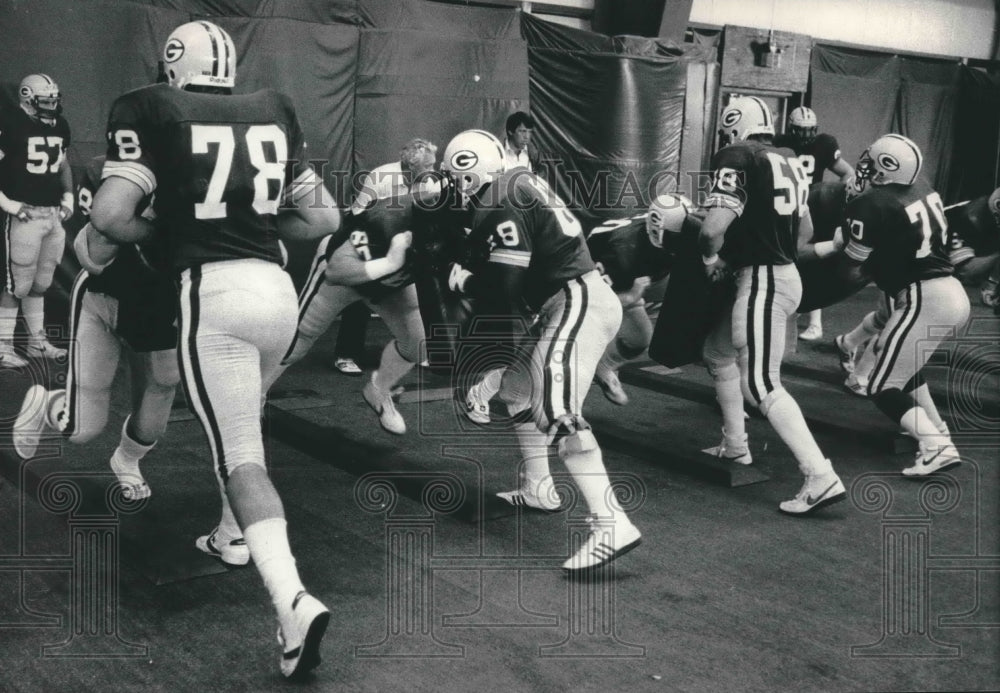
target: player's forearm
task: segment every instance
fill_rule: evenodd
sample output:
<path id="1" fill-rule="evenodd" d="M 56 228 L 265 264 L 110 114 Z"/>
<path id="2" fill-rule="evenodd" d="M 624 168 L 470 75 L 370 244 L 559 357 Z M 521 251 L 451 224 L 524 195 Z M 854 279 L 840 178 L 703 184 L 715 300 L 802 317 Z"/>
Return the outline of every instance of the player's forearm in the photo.
<path id="1" fill-rule="evenodd" d="M 17 216 L 23 203 L 13 200 L 5 195 L 1 190 L 0 192 L 0 207 L 5 213 Z"/>
<path id="2" fill-rule="evenodd" d="M 89 222 L 78 233 L 74 243 L 74 249 L 82 267 L 91 274 L 99 274 L 115 259 L 119 246 L 109 240 L 95 229 Z"/>
<path id="3" fill-rule="evenodd" d="M 348 286 L 355 286 L 379 279 L 401 269 L 388 258 L 381 258 L 365 261 L 335 254 L 328 262 L 325 274 L 326 283 Z"/>
<path id="4" fill-rule="evenodd" d="M 956 266 L 956 276 L 964 283 L 972 285 L 977 285 L 993 271 L 998 269 L 1000 265 L 1000 254 L 992 254 L 992 255 L 981 257 L 974 257 L 963 263 Z M 994 276 L 1000 277 L 1000 272 L 994 272 Z"/>
<path id="5" fill-rule="evenodd" d="M 711 208 L 707 215 L 699 233 L 699 245 L 703 258 L 712 258 L 716 256 L 723 245 L 726 232 L 729 226 L 736 217 L 732 211 L 724 208 Z"/>
<path id="6" fill-rule="evenodd" d="M 69 163 L 68 154 L 68 150 L 66 157 L 63 161 L 60 171 L 60 179 L 64 200 L 67 194 L 71 200 L 74 196 L 74 191 L 72 169 Z"/>
<path id="7" fill-rule="evenodd" d="M 311 170 L 307 169 L 292 185 L 289 194 L 293 207 L 280 209 L 278 220 L 279 235 L 286 240 L 314 240 L 333 233 L 339 229 L 341 224 L 341 214 L 336 202 L 323 183 Z"/>

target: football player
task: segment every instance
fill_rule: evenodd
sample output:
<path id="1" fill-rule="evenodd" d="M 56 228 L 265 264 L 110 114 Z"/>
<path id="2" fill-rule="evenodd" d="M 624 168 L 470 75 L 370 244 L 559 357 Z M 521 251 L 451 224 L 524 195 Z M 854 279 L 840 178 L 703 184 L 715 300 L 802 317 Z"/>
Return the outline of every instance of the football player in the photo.
<path id="1" fill-rule="evenodd" d="M 372 372 L 362 391 L 364 399 L 378 415 L 381 426 L 390 433 L 401 435 L 406 432 L 406 423 L 394 405 L 393 392 L 399 381 L 424 359 L 424 332 L 411 271 L 405 257 L 413 239 L 410 231 L 413 197 L 408 194 L 377 200 L 359 214 L 348 214 L 341 230 L 323 239 L 317 248 L 310 273 L 299 297 L 299 320 L 296 334 L 279 367 L 262 385 L 265 393 L 286 368 L 303 358 L 344 309 L 362 299 L 384 320 L 394 337 L 383 349 L 379 368 Z"/>
<path id="2" fill-rule="evenodd" d="M 289 544 L 282 502 L 267 474 L 261 430 L 261 385 L 277 368 L 296 331 L 296 295 L 290 276 L 282 270 L 279 239 L 312 240 L 339 228 L 340 216 L 334 201 L 306 161 L 305 145 L 293 105 L 287 97 L 269 89 L 235 95 L 236 51 L 231 36 L 212 22 L 196 21 L 179 26 L 169 37 L 162 52 L 167 82 L 124 93 L 112 106 L 107 129 L 108 157 L 91 215 L 93 226 L 117 243 L 136 243 L 161 234 L 168 240 L 170 262 L 180 278 L 178 341 L 181 375 L 189 403 L 205 431 L 217 476 L 225 488 L 238 528 L 217 526 L 213 543 L 228 544 L 240 531 L 277 611 L 282 654 L 279 667 L 284 677 L 297 678 L 320 663 L 319 645 L 329 621 L 329 610 L 303 588 Z M 156 225 L 134 213 L 140 200 L 155 192 Z"/>
<path id="3" fill-rule="evenodd" d="M 945 214 L 948 231 L 948 257 L 955 269 L 955 276 L 965 283 L 977 284 L 987 277 L 981 288 L 983 304 L 997 309 L 995 277 L 1000 277 L 1000 187 L 989 195 L 946 207 Z M 854 329 L 835 338 L 842 368 L 848 375 L 844 385 L 852 394 L 867 397 L 869 376 L 875 364 L 874 343 L 872 338 L 883 329 L 893 309 L 893 297 L 885 295 L 877 310 L 868 313 Z M 946 432 L 947 426 L 942 426 L 942 432 Z"/>
<path id="4" fill-rule="evenodd" d="M 981 284 L 980 291 L 983 304 L 997 311 L 1000 306 L 1000 293 L 997 288 L 1000 281 L 1000 187 L 989 195 L 946 207 L 945 212 L 949 230 L 949 257 L 956 269 L 956 276 L 965 284 Z"/>
<path id="5" fill-rule="evenodd" d="M 838 176 L 840 183 L 848 184 L 855 174 L 852 167 L 842 157 L 838 142 L 832 135 L 818 132 L 818 120 L 814 111 L 807 107 L 796 107 L 789 115 L 789 133 L 775 138 L 774 143 L 776 147 L 787 147 L 793 150 L 800 160 L 806 172 L 810 185 L 821 184 L 825 170 L 829 170 Z M 808 312 L 809 325 L 798 337 L 806 341 L 814 341 L 822 338 L 822 314 L 820 309 Z"/>
<path id="6" fill-rule="evenodd" d="M 874 345 L 875 363 L 868 380 L 867 394 L 884 413 L 920 442 L 915 464 L 903 470 L 905 476 L 923 476 L 955 466 L 962 461 L 919 373 L 930 355 L 942 340 L 942 327 L 957 332 L 969 318 L 969 300 L 948 259 L 947 223 L 941 197 L 919 177 L 922 164 L 922 152 L 912 140 L 895 133 L 879 137 L 862 155 L 858 163 L 853 196 L 846 211 L 849 238 L 844 253 L 856 273 L 867 272 L 882 291 L 894 298 L 893 308 Z"/>
<path id="7" fill-rule="evenodd" d="M 723 439 L 719 454 L 736 462 L 749 462 L 743 403 L 744 397 L 759 408 L 796 458 L 806 480 L 796 497 L 779 505 L 782 513 L 804 515 L 845 498 L 845 487 L 815 441 L 795 400 L 781 384 L 780 366 L 785 351 L 785 324 L 800 303 L 802 287 L 795 263 L 799 247 L 812 236 L 812 224 L 807 203 L 808 179 L 804 166 L 792 151 L 772 145 L 774 130 L 770 109 L 757 97 L 737 97 L 722 111 L 720 132 L 726 145 L 713 157 L 714 183 L 705 204 L 707 212 L 699 237 L 705 271 L 711 281 L 722 281 L 730 271 L 736 276 L 736 296 L 731 311 L 723 316 L 704 342 L 703 357 L 713 377 L 723 416 Z"/>
<path id="8" fill-rule="evenodd" d="M 638 545 L 642 536 L 615 499 L 595 436 L 580 411 L 602 354 L 616 334 L 621 320 L 621 303 L 596 269 L 588 250 L 579 221 L 539 177 L 520 167 L 507 172 L 503 145 L 495 136 L 483 130 L 467 130 L 453 137 L 444 151 L 442 169 L 453 173 L 471 211 L 466 264 L 453 263 L 447 276 L 450 290 L 472 298 L 478 306 L 489 305 L 509 316 L 538 315 L 534 329 L 538 339 L 504 372 L 499 395 L 517 422 L 515 426 L 524 461 L 522 493 L 542 499 L 557 507 L 560 502 L 548 470 L 547 447 L 553 443 L 593 515 L 590 534 L 578 551 L 562 564 L 565 570 L 575 572 L 608 563 Z"/>
<path id="9" fill-rule="evenodd" d="M 20 107 L 0 113 L 0 209 L 7 213 L 5 228 L 6 261 L 4 265 L 4 286 L 0 298 L 0 366 L 22 367 L 26 363 L 14 350 L 12 344 L 19 304 L 30 336 L 25 352 L 30 356 L 63 359 L 67 351 L 53 346 L 46 337 L 43 298 L 65 249 L 65 232 L 61 223 L 74 213 L 73 175 L 66 154 L 71 141 L 69 125 L 62 115 L 61 97 L 58 85 L 47 74 L 30 74 L 21 81 L 18 93 Z"/>
<path id="10" fill-rule="evenodd" d="M 587 245 L 598 269 L 617 294 L 623 309 L 622 324 L 615 339 L 609 344 L 597 367 L 595 379 L 609 401 L 622 406 L 628 404 L 628 397 L 618 377 L 620 367 L 641 355 L 651 342 L 653 327 L 645 308 L 643 294 L 650 284 L 666 276 L 676 252 L 679 235 L 683 232 L 696 234 L 700 220 L 692 214 L 694 208 L 690 200 L 679 194 L 663 193 L 654 198 L 646 212 L 627 218 L 609 220 L 594 228 L 587 237 Z M 475 423 L 485 424 L 490 422 L 489 402 L 499 390 L 503 368 L 489 372 L 468 391 L 466 398 L 466 415 Z M 518 492 L 497 494 L 508 501 L 517 498 Z"/>
<path id="11" fill-rule="evenodd" d="M 71 225 L 80 227 L 74 246 L 83 270 L 76 277 L 71 295 L 70 354 L 66 388 L 50 392 L 40 385 L 30 387 L 14 427 L 14 447 L 23 459 L 32 457 L 47 422 L 52 422 L 71 443 L 84 444 L 100 433 L 107 422 L 113 383 L 123 348 L 129 361 L 132 387 L 132 412 L 124 422 L 120 442 L 109 463 L 119 480 L 126 498 L 139 500 L 152 494 L 139 468 L 139 461 L 149 452 L 166 429 L 179 377 L 176 354 L 176 289 L 170 276 L 153 268 L 147 259 L 158 250 L 148 247 L 142 252 L 137 246 L 109 244 L 89 223 L 92 202 L 99 185 L 105 157 L 99 156 L 90 161 L 77 192 L 77 210 Z M 240 554 L 245 564 L 249 558 L 243 545 Z"/>
<path id="12" fill-rule="evenodd" d="M 696 233 L 700 222 L 691 215 L 693 204 L 684 196 L 665 193 L 654 198 L 646 212 L 628 219 L 610 220 L 593 229 L 587 239 L 587 244 L 593 258 L 604 276 L 618 296 L 623 308 L 622 324 L 615 339 L 609 344 L 597 367 L 595 378 L 607 398 L 615 404 L 624 405 L 629 402 L 618 376 L 620 367 L 641 355 L 651 342 L 653 327 L 645 308 L 643 293 L 653 281 L 661 280 L 669 272 L 681 233 L 686 230 Z"/>

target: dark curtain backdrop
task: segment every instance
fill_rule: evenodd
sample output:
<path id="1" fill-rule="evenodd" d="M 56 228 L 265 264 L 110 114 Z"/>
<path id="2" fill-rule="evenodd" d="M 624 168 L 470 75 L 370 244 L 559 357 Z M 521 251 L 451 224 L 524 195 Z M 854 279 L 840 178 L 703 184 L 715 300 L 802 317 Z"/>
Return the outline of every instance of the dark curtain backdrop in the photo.
<path id="1" fill-rule="evenodd" d="M 1000 71 L 990 72 L 984 69 L 964 67 L 960 75 L 958 93 L 955 106 L 956 120 L 953 164 L 947 192 L 941 191 L 947 201 L 954 202 L 973 198 L 988 194 L 1000 184 Z"/>
<path id="2" fill-rule="evenodd" d="M 608 37 L 555 25 L 524 14 L 521 31 L 527 41 L 532 112 L 536 122 L 535 137 L 545 175 L 568 204 L 580 215 L 586 227 L 608 218 L 631 215 L 648 204 L 651 194 L 675 189 L 679 168 L 688 66 L 682 52 L 672 42 L 634 37 Z"/>
<path id="3" fill-rule="evenodd" d="M 923 177 L 943 194 L 949 189 L 952 173 L 961 161 L 956 151 L 958 100 L 964 67 L 959 62 L 898 56 L 819 44 L 813 48 L 811 67 L 811 106 L 817 112 L 821 130 L 837 137 L 846 160 L 853 165 L 867 146 L 884 133 L 898 132 L 912 138 L 920 147 L 924 156 Z"/>

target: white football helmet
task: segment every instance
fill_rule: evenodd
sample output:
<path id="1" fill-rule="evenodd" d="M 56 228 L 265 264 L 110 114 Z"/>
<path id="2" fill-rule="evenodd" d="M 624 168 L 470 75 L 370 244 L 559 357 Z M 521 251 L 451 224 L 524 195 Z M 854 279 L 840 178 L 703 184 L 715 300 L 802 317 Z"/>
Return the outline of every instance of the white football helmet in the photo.
<path id="1" fill-rule="evenodd" d="M 444 150 L 441 166 L 442 170 L 451 172 L 457 181 L 463 193 L 467 195 L 474 195 L 485 185 L 494 180 L 506 171 L 506 156 L 503 145 L 497 137 L 484 130 L 473 129 L 464 131 L 453 137 Z"/>
<path id="2" fill-rule="evenodd" d="M 61 113 L 61 97 L 57 83 L 47 75 L 39 73 L 40 74 L 30 74 L 22 79 L 19 89 L 19 101 L 23 109 L 34 118 L 54 122 L 55 118 Z"/>
<path id="3" fill-rule="evenodd" d="M 646 220 L 646 230 L 651 244 L 657 248 L 662 248 L 665 233 L 679 233 L 689 213 L 693 209 L 693 205 L 684 195 L 665 193 L 657 196 L 650 204 Z"/>
<path id="4" fill-rule="evenodd" d="M 863 192 L 869 181 L 876 186 L 890 184 L 912 185 L 916 181 L 922 166 L 922 155 L 918 146 L 910 139 L 898 134 L 888 134 L 879 138 L 866 149 L 858 161 L 854 183 L 855 193 Z"/>
<path id="5" fill-rule="evenodd" d="M 811 108 L 805 107 L 798 107 L 793 109 L 789 116 L 789 130 L 791 134 L 804 142 L 809 142 L 815 139 L 818 129 L 818 121 L 815 113 Z"/>
<path id="6" fill-rule="evenodd" d="M 194 21 L 179 26 L 169 36 L 163 51 L 164 69 L 169 85 L 182 89 L 190 85 L 210 87 L 231 88 L 235 87 L 236 59 L 236 50 L 232 39 L 227 32 L 215 24 L 207 21 Z"/>
<path id="7" fill-rule="evenodd" d="M 774 136 L 775 132 L 772 115 L 766 103 L 758 97 L 747 96 L 732 98 L 722 113 L 720 119 L 720 127 L 719 131 L 724 145 L 742 141 L 753 135 L 766 134 Z"/>

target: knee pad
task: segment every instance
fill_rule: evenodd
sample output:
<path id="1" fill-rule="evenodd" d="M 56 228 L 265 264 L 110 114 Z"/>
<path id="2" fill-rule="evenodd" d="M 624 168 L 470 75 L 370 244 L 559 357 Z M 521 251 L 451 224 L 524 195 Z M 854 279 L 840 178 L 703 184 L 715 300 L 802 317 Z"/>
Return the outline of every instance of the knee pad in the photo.
<path id="1" fill-rule="evenodd" d="M 905 413 L 916 406 L 914 399 L 908 394 L 897 388 L 889 388 L 872 395 L 872 399 L 879 410 L 886 414 L 892 421 L 897 422 L 901 421 Z"/>
<path id="2" fill-rule="evenodd" d="M 706 368 L 715 381 L 720 382 L 739 380 L 740 376 L 740 371 L 734 360 L 726 363 L 706 362 Z"/>
<path id="3" fill-rule="evenodd" d="M 557 420 L 549 431 L 554 435 L 553 442 L 557 444 L 558 456 L 563 460 L 570 456 L 599 449 L 598 444 L 589 424 L 582 416 L 574 415 L 564 415 Z"/>
<path id="4" fill-rule="evenodd" d="M 772 406 L 780 399 L 789 395 L 783 387 L 779 387 L 771 391 L 767 392 L 760 402 L 755 402 L 760 412 L 766 417 Z M 751 401 L 754 401 L 752 397 L 748 397 L 749 394 L 745 389 L 744 396 Z"/>

